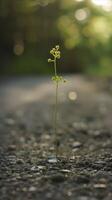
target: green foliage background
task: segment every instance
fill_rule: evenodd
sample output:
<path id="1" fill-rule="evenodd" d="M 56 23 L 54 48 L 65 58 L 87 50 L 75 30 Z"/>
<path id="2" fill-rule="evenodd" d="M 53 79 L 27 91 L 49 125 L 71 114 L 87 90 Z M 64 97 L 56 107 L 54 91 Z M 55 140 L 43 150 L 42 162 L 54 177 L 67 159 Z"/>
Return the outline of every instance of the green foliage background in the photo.
<path id="1" fill-rule="evenodd" d="M 60 71 L 65 72 L 80 72 L 98 75 L 108 76 L 112 76 L 112 65 L 111 67 L 112 59 L 112 7 L 111 0 L 107 0 L 108 3 L 107 6 L 100 6 L 96 5 L 90 0 L 21 0 L 0 0 L 0 29 L 1 27 L 0 36 L 0 74 L 11 75 L 38 74 L 44 74 L 52 72 L 52 67 L 50 68 L 47 62 L 47 60 L 49 53 L 49 49 L 56 44 L 60 44 L 62 54 Z"/>

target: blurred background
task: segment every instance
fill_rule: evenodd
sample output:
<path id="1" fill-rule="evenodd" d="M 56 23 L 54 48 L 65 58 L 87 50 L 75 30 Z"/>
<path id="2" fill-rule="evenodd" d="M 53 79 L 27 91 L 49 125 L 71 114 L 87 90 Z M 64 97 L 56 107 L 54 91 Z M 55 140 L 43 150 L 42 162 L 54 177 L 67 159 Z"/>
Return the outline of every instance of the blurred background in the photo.
<path id="1" fill-rule="evenodd" d="M 1 76 L 9 76 L 28 75 L 51 74 L 54 68 L 48 64 L 47 60 L 49 57 L 49 50 L 58 43 L 61 49 L 62 55 L 60 63 L 59 71 L 65 73 L 82 73 L 95 75 L 108 76 L 112 76 L 112 65 L 111 67 L 112 59 L 112 0 L 18 0 L 0 0 L 0 73 Z"/>

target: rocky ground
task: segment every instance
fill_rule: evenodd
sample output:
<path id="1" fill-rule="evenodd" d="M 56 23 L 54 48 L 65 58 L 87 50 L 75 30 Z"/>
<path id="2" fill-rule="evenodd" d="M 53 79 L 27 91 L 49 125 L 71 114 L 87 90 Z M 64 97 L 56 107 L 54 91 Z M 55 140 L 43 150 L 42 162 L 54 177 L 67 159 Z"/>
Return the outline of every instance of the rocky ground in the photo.
<path id="1" fill-rule="evenodd" d="M 54 135 L 53 128 L 53 114 L 54 102 L 55 86 L 51 81 L 49 77 L 22 78 L 4 79 L 0 80 L 0 157 L 0 200 L 48 200 L 64 200 L 68 199 L 73 200 L 112 200 L 112 80 L 100 79 L 72 75 L 66 77 L 67 83 L 60 85 L 59 95 L 58 118 L 58 129 L 57 136 Z M 58 141 L 57 157 L 56 158 L 55 139 L 59 140 Z"/>

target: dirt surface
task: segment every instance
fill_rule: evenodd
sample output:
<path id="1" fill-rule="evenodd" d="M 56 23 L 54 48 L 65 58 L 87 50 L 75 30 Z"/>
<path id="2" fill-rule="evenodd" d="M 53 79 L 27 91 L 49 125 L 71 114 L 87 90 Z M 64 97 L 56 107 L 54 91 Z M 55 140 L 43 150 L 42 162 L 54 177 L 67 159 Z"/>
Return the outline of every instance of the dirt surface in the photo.
<path id="1" fill-rule="evenodd" d="M 54 96 L 55 91 L 54 86 L 51 82 L 49 77 L 7 79 L 7 80 L 0 80 L 0 141 L 0 200 L 64 200 L 68 199 L 73 200 L 112 200 L 112 80 L 98 79 L 79 76 L 67 76 L 67 83 L 60 85 L 58 115 L 58 132 L 56 138 L 53 131 L 53 118 Z M 58 141 L 57 158 L 56 156 L 55 141 Z"/>

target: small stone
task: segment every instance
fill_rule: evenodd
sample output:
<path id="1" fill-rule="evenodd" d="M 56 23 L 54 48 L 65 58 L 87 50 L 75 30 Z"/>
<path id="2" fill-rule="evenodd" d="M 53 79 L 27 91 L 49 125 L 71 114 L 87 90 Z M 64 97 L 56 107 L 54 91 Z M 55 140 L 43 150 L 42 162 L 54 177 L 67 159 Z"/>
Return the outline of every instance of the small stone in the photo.
<path id="1" fill-rule="evenodd" d="M 22 159 L 17 159 L 16 163 L 19 164 L 24 164 L 24 160 Z"/>
<path id="2" fill-rule="evenodd" d="M 55 149 L 54 145 L 53 147 L 52 145 L 49 149 L 50 151 L 54 151 Z"/>
<path id="3" fill-rule="evenodd" d="M 49 159 L 48 157 L 48 162 L 51 163 L 57 163 L 58 161 L 59 160 L 55 157 L 50 157 Z"/>
<path id="4" fill-rule="evenodd" d="M 12 193 L 14 196 L 16 193 L 16 191 L 13 190 Z"/>
<path id="5" fill-rule="evenodd" d="M 85 196 L 81 196 L 77 199 L 80 200 L 89 200 L 89 198 Z M 93 200 L 93 199 L 92 198 L 92 200 Z"/>
<path id="6" fill-rule="evenodd" d="M 21 176 L 18 175 L 16 178 L 19 180 L 21 179 Z"/>
<path id="7" fill-rule="evenodd" d="M 5 122 L 7 125 L 11 125 L 11 126 L 15 124 L 15 123 L 14 119 L 10 118 L 7 118 L 5 121 Z"/>
<path id="8" fill-rule="evenodd" d="M 40 170 L 46 169 L 45 168 L 45 166 L 43 166 L 39 165 L 38 168 Z"/>
<path id="9" fill-rule="evenodd" d="M 87 130 L 87 126 L 86 123 L 82 122 L 75 122 L 72 124 L 73 128 L 75 128 L 77 130 Z"/>
<path id="10" fill-rule="evenodd" d="M 21 178 L 24 180 L 28 180 L 26 179 L 31 178 L 33 177 L 33 174 L 28 174 L 24 175 L 25 176 Z"/>
<path id="11" fill-rule="evenodd" d="M 99 188 L 103 189 L 107 187 L 107 185 L 102 183 L 97 183 L 99 184 L 94 184 L 94 188 L 98 188 L 101 189 Z"/>
<path id="12" fill-rule="evenodd" d="M 9 160 L 11 164 L 16 164 L 16 156 L 11 155 L 11 156 L 8 157 Z"/>
<path id="13" fill-rule="evenodd" d="M 16 149 L 16 145 L 9 145 L 8 148 L 9 151 L 14 151 Z"/>
<path id="14" fill-rule="evenodd" d="M 19 141 L 22 143 L 25 143 L 25 138 L 24 137 L 20 137 Z"/>
<path id="15" fill-rule="evenodd" d="M 50 139 L 50 135 L 46 134 L 44 136 L 43 134 L 43 139 L 48 140 Z"/>
<path id="16" fill-rule="evenodd" d="M 14 183 L 17 179 L 17 177 L 13 177 L 12 176 L 11 181 L 14 181 Z M 9 180 L 10 182 L 10 179 Z"/>
<path id="17" fill-rule="evenodd" d="M 51 194 L 50 192 L 46 194 L 47 199 L 48 199 L 52 197 L 52 192 Z"/>
<path id="18" fill-rule="evenodd" d="M 34 165 L 32 168 L 31 166 L 31 171 L 35 171 L 36 169 L 36 167 Z"/>
<path id="19" fill-rule="evenodd" d="M 29 192 L 35 192 L 37 188 L 35 186 L 31 186 L 29 189 Z"/>
<path id="20" fill-rule="evenodd" d="M 71 161 L 75 160 L 76 158 L 73 154 L 70 158 Z"/>
<path id="21" fill-rule="evenodd" d="M 83 145 L 78 141 L 75 141 L 72 145 L 73 148 L 78 148 Z"/>
<path id="22" fill-rule="evenodd" d="M 52 176 L 51 179 L 52 181 L 56 183 L 63 182 L 65 181 L 66 177 L 62 174 L 56 174 Z"/>
<path id="23" fill-rule="evenodd" d="M 96 130 L 94 133 L 94 136 L 100 136 L 102 134 L 100 130 Z"/>
<path id="24" fill-rule="evenodd" d="M 72 149 L 73 154 L 74 153 L 78 151 L 78 148 L 73 148 L 75 149 Z"/>
<path id="25" fill-rule="evenodd" d="M 72 192 L 70 191 L 68 191 L 67 194 L 70 198 L 72 196 Z"/>
<path id="26" fill-rule="evenodd" d="M 59 171 L 65 173 L 70 173 L 71 171 L 67 169 L 63 169 Z"/>
<path id="27" fill-rule="evenodd" d="M 22 190 L 23 192 L 27 192 L 27 188 L 25 187 L 23 187 Z"/>

